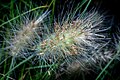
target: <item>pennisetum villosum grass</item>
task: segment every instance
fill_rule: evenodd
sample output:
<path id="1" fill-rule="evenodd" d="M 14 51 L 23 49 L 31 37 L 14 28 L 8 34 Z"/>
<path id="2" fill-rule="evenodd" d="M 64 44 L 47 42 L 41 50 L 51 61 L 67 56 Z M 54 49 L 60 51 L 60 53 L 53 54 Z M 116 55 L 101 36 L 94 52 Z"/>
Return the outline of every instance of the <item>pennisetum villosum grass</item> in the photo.
<path id="1" fill-rule="evenodd" d="M 86 72 L 86 73 L 93 68 L 100 68 L 103 64 L 108 63 L 108 64 L 101 72 L 96 79 L 100 78 L 101 75 L 114 59 L 115 51 L 112 44 L 111 45 L 111 40 L 110 31 L 111 27 L 110 23 L 107 18 L 106 15 L 102 14 L 99 10 L 95 9 L 88 11 L 87 10 L 87 9 L 91 2 L 91 0 L 83 0 L 78 6 L 77 4 L 77 8 L 73 8 L 73 6 L 69 5 L 72 9 L 65 11 L 65 9 L 59 13 L 57 17 L 53 15 L 55 15 L 55 6 L 56 0 L 52 0 L 50 4 L 50 5 L 44 6 L 40 6 L 27 11 L 21 14 L 18 8 L 17 9 L 19 15 L 7 21 L 0 25 L 1 28 L 5 25 L 9 25 L 9 28 L 6 29 L 6 36 L 2 36 L 4 37 L 4 44 L 2 48 L 7 54 L 7 56 L 11 57 L 12 55 L 11 63 L 8 71 L 0 74 L 5 75 L 0 79 L 5 79 L 3 78 L 7 76 L 7 80 L 11 78 L 12 80 L 13 78 L 9 77 L 13 71 L 14 74 L 15 73 L 17 68 L 24 64 L 22 71 L 20 75 L 25 77 L 27 73 L 28 74 L 30 75 L 30 79 L 34 78 L 33 77 L 31 72 L 29 71 L 34 70 L 35 70 L 36 74 L 34 75 L 40 74 L 40 76 L 43 75 L 40 79 L 49 79 L 52 74 L 53 71 L 55 74 L 55 76 L 60 75 L 62 75 L 62 73 L 72 74 L 79 72 Z M 82 7 L 86 2 L 87 4 L 84 10 L 82 12 Z M 0 62 L 0 65 L 7 61 L 7 58 Z M 46 10 L 39 9 L 41 8 L 47 8 L 45 7 L 49 7 L 50 8 Z M 10 15 L 14 17 L 13 11 L 15 10 L 12 10 Z M 11 10 L 13 7 L 12 3 L 15 3 L 11 1 Z M 27 4 L 28 7 L 29 5 L 24 0 L 23 3 Z M 17 60 L 22 60 L 21 62 L 17 63 Z M 52 10 L 50 10 L 51 4 L 52 6 L 53 4 Z M 18 78 L 22 80 L 23 77 Z M 26 65 L 30 65 L 27 68 Z M 6 66 L 3 68 L 6 69 Z"/>

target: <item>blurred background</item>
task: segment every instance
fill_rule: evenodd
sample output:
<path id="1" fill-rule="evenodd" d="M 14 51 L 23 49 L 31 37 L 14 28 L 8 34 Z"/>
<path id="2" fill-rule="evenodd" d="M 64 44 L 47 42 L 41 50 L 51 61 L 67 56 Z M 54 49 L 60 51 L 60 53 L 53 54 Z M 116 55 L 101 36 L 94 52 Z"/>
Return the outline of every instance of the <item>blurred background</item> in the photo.
<path id="1" fill-rule="evenodd" d="M 15 12 L 16 8 L 17 8 L 16 5 L 19 7 L 20 11 L 24 10 L 24 7 L 23 6 L 27 5 L 28 8 L 29 6 L 29 4 L 33 4 L 34 7 L 37 7 L 37 5 L 48 5 L 50 4 L 52 0 L 0 0 L 0 25 L 4 22 L 11 18 L 14 18 L 10 15 Z M 120 0 L 92 0 L 92 1 L 89 6 L 88 8 L 88 12 L 91 8 L 95 7 L 96 8 L 100 8 L 100 10 L 106 11 L 108 15 L 109 15 L 114 17 L 114 21 L 113 24 L 115 25 L 119 25 L 120 21 Z M 111 66 L 108 67 L 106 72 L 103 75 L 101 79 L 102 80 L 120 80 L 120 72 L 119 74 L 120 70 L 120 62 L 118 60 L 114 60 L 111 65 Z M 76 4 L 80 3 L 80 2 L 84 0 L 57 0 L 55 1 L 55 5 L 54 16 L 57 17 L 58 17 L 58 15 L 64 7 L 66 11 L 68 9 L 71 7 L 69 5 L 69 8 L 67 4 L 70 4 L 70 2 L 74 2 L 73 7 L 77 5 Z M 92 73 L 85 75 L 88 76 L 84 79 L 89 80 L 94 80 L 98 74 L 99 73 L 95 73 L 91 72 Z M 117 29 L 116 26 L 111 26 L 113 30 L 110 32 L 118 31 L 115 29 Z M 1 35 L 0 36 L 0 41 L 4 40 L 3 39 Z M 0 31 L 4 31 L 4 29 L 0 27 Z M 86 5 L 85 3 L 82 8 L 83 10 L 85 5 L 86 7 Z M 51 9 L 53 8 L 51 5 Z M 117 26 L 117 27 L 120 27 L 120 26 Z M 0 44 L 2 44 L 1 41 Z M 77 79 L 79 78 L 74 78 Z M 16 14 L 15 16 L 17 16 Z"/>

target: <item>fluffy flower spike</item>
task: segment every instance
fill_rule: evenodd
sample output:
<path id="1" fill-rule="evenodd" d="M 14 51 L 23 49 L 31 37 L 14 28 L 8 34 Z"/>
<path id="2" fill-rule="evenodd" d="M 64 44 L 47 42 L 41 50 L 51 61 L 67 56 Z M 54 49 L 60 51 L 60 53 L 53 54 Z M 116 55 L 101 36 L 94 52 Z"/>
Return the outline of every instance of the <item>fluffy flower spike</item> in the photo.
<path id="1" fill-rule="evenodd" d="M 19 28 L 17 27 L 21 28 L 19 30 L 15 29 L 14 31 L 14 35 L 13 36 L 10 40 L 9 42 L 10 50 L 10 54 L 13 56 L 19 56 L 30 55 L 26 52 L 28 52 L 28 48 L 29 48 L 33 45 L 35 45 L 36 32 L 39 30 L 40 30 L 41 26 L 41 24 L 43 20 L 50 12 L 51 11 L 47 11 L 41 15 L 38 19 L 30 21 L 27 20 L 29 19 L 26 19 L 27 21 L 24 22 L 23 20 L 24 23 L 22 25 L 20 22 L 20 25 L 15 27 Z M 26 22 L 28 23 L 24 24 L 25 22 Z"/>
<path id="2" fill-rule="evenodd" d="M 110 36 L 107 34 L 109 30 L 112 27 L 107 26 L 104 21 L 105 21 L 105 19 L 103 15 L 98 14 L 98 12 L 96 11 L 92 11 L 94 12 L 85 13 L 85 15 L 81 17 L 82 16 L 78 16 L 78 18 L 73 20 L 66 18 L 68 20 L 63 21 L 62 25 L 58 24 L 60 23 L 55 22 L 55 26 L 54 24 L 55 29 L 53 34 L 48 34 L 47 38 L 42 41 L 37 47 L 37 54 L 43 58 L 46 62 L 54 63 L 63 60 L 63 62 L 61 65 L 63 69 L 63 66 L 67 66 L 68 67 L 64 70 L 72 71 L 71 67 L 72 67 L 74 63 L 79 65 L 79 68 L 83 69 L 81 70 L 86 70 L 83 68 L 87 68 L 88 64 L 89 66 L 91 65 L 98 62 L 105 62 L 112 58 L 112 49 L 109 48 L 111 47 L 108 47 L 111 40 Z M 70 20 L 72 21 L 67 21 Z"/>

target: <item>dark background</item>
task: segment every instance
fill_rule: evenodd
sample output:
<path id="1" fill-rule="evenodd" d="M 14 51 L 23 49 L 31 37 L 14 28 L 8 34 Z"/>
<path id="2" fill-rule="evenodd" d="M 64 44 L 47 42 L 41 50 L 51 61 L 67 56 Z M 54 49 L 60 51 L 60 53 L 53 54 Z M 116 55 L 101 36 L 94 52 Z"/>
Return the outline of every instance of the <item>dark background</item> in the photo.
<path id="1" fill-rule="evenodd" d="M 92 1 L 88 9 L 90 10 L 92 7 L 99 7 L 102 9 L 100 10 L 108 11 L 108 15 L 114 16 L 114 24 L 117 25 L 120 23 L 120 0 L 92 0 Z M 9 5 L 9 3 L 12 1 L 8 0 L 0 0 L 0 20 L 1 18 L 0 23 L 1 25 L 2 23 L 3 18 L 4 20 L 8 20 L 2 16 L 5 14 L 7 15 L 5 16 L 9 15 L 10 8 Z M 120 62 L 118 62 L 114 61 L 113 63 L 115 66 L 111 68 L 108 69 L 109 72 L 112 76 L 112 78 L 116 78 L 116 77 L 120 76 L 119 71 L 120 73 Z M 56 16 L 59 12 L 58 11 L 59 8 L 58 7 L 66 3 L 69 3 L 70 1 L 74 1 L 74 5 L 78 4 L 80 1 L 81 0 L 56 0 L 55 14 Z M 35 3 L 39 5 L 40 3 L 44 5 L 47 4 L 48 4 L 52 1 L 50 0 L 32 0 L 34 4 Z M 14 0 L 14 3 L 15 5 L 20 3 L 18 2 L 21 2 L 21 0 Z M 114 30 L 115 32 L 117 28 L 114 26 L 111 28 L 113 29 L 112 31 L 114 34 Z M 105 80 L 106 79 L 107 80 L 111 80 L 110 77 L 111 76 L 106 76 Z M 93 77 L 94 74 L 90 74 L 89 77 Z M 67 6 L 68 5 L 64 6 L 67 10 Z M 0 42 L 2 38 L 1 37 L 0 35 Z M 0 28 L 0 32 L 2 29 L 3 28 Z M 29 0 L 25 0 L 28 2 L 29 2 Z M 23 7 L 22 7 L 23 9 L 25 8 Z M 95 76 L 97 76 L 96 73 Z M 120 80 L 119 78 L 118 80 Z"/>
<path id="2" fill-rule="evenodd" d="M 116 17 L 116 19 L 118 19 L 119 21 L 120 17 L 120 0 L 92 0 L 92 1 L 89 8 L 97 6 L 98 8 L 98 5 L 103 9 L 110 12 L 108 13 Z M 10 13 L 9 12 L 9 8 L 8 10 L 9 7 L 9 3 L 12 1 L 8 0 L 0 0 L 0 14 Z M 71 1 L 75 3 L 74 5 L 78 4 L 81 0 L 56 0 L 56 6 L 63 5 L 64 3 L 68 3 L 71 2 Z M 31 0 L 32 2 L 39 5 L 41 2 L 44 6 L 44 4 L 47 4 L 51 2 L 53 0 Z M 17 4 L 21 2 L 21 0 L 13 0 L 15 5 L 16 4 Z M 29 2 L 29 0 L 24 0 L 27 2 Z M 0 15 L 0 18 L 2 18 L 2 15 Z M 57 8 L 56 9 L 57 11 Z"/>

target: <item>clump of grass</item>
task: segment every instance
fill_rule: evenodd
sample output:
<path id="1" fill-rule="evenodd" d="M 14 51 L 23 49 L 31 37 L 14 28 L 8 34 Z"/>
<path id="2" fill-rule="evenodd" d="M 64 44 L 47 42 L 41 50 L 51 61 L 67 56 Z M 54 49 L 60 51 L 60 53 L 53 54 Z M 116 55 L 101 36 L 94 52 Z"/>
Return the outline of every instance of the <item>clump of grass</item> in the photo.
<path id="1" fill-rule="evenodd" d="M 83 3 L 72 11 L 72 8 L 70 12 L 65 12 L 65 15 L 59 16 L 55 19 L 54 24 L 51 28 L 51 23 L 53 19 L 55 6 L 55 0 L 52 0 L 52 1 L 49 6 L 49 8 L 51 4 L 53 4 L 52 17 L 52 19 L 45 16 L 52 16 L 47 14 L 51 13 L 47 10 L 44 14 L 42 10 L 41 11 L 39 15 L 38 11 L 33 12 L 33 13 L 37 13 L 33 16 L 35 18 L 30 19 L 27 14 L 27 17 L 23 16 L 28 13 L 37 8 L 35 8 L 22 14 L 19 13 L 19 9 L 18 12 L 19 16 L 15 17 L 9 21 L 5 22 L 1 25 L 0 26 L 2 26 L 8 23 L 12 26 L 10 32 L 8 28 L 7 33 L 5 40 L 6 44 L 7 47 L 3 49 L 7 50 L 9 55 L 13 55 L 9 65 L 10 67 L 8 71 L 6 72 L 7 68 L 2 75 L 2 79 L 7 76 L 7 79 L 14 79 L 8 76 L 11 76 L 11 72 L 16 72 L 17 68 L 24 64 L 23 69 L 20 75 L 20 79 L 24 79 L 27 73 L 30 77 L 27 76 L 27 79 L 32 79 L 33 78 L 31 71 L 32 69 L 35 73 L 36 78 L 37 77 L 38 77 L 40 73 L 40 77 L 37 79 L 41 78 L 44 79 L 49 79 L 53 72 L 59 77 L 59 73 L 61 76 L 64 72 L 68 74 L 80 72 L 84 71 L 85 73 L 89 70 L 94 67 L 99 68 L 106 62 L 110 61 L 108 64 L 98 76 L 99 79 L 101 75 L 113 60 L 114 58 L 114 52 L 113 54 L 114 49 L 111 46 L 111 38 L 109 34 L 109 29 L 110 31 L 111 27 L 108 23 L 106 17 L 102 14 L 100 14 L 97 10 L 93 10 L 89 12 L 86 12 L 87 8 L 91 1 L 92 0 L 89 0 L 87 5 L 83 11 L 84 12 L 79 11 L 83 4 L 87 2 L 87 0 L 83 0 Z M 16 57 L 23 61 L 17 63 L 17 59 L 15 59 Z M 33 64 L 29 63 L 28 64 L 29 60 L 33 62 Z M 4 69 L 6 68 L 6 64 L 5 63 Z M 29 65 L 26 69 L 26 64 Z M 31 16 L 33 14 L 29 14 L 31 18 Z M 20 17 L 20 19 L 20 20 L 16 18 Z M 37 60 L 37 64 L 35 64 L 36 62 Z M 3 63 L 2 61 L 0 65 Z M 38 17 L 35 16 L 40 16 Z M 6 58 L 5 61 L 7 60 Z"/>
<path id="2" fill-rule="evenodd" d="M 97 11 L 93 11 L 93 12 L 84 13 L 84 16 L 80 16 L 80 13 L 79 15 L 75 20 L 73 17 L 73 20 L 69 18 L 66 19 L 68 20 L 63 21 L 63 24 L 55 22 L 54 27 L 55 25 L 54 31 L 55 32 L 49 35 L 47 35 L 46 39 L 45 39 L 37 45 L 37 54 L 43 58 L 44 58 L 44 60 L 48 61 L 51 63 L 58 62 L 62 60 L 62 63 L 59 65 L 63 67 L 62 68 L 62 69 L 64 68 L 63 66 L 67 66 L 68 67 L 64 70 L 67 71 L 73 71 L 74 73 L 74 69 L 79 68 L 76 70 L 81 70 L 85 71 L 87 70 L 89 66 L 94 65 L 102 61 L 103 63 L 109 61 L 109 59 L 111 59 L 113 54 L 112 53 L 113 50 L 110 48 L 108 48 L 111 39 L 109 35 L 107 35 L 107 33 L 111 27 L 106 26 L 104 22 L 105 20 L 104 16 L 99 14 Z M 68 21 L 69 20 L 71 21 Z"/>
<path id="3" fill-rule="evenodd" d="M 41 23 L 43 20 L 48 14 L 48 12 L 43 13 L 37 20 L 35 20 L 29 21 L 29 18 L 26 18 L 26 21 L 24 20 L 23 19 L 24 23 L 20 23 L 19 25 L 17 24 L 19 26 L 14 26 L 14 29 L 13 27 L 11 32 L 15 32 L 14 33 L 13 37 L 11 33 L 10 39 L 7 41 L 9 44 L 9 46 L 8 46 L 10 49 L 10 54 L 13 56 L 21 56 L 28 55 L 30 54 L 25 54 L 25 49 L 26 51 L 28 46 L 29 48 L 33 45 L 35 45 L 35 36 L 38 36 L 34 34 L 36 33 L 36 30 L 40 32 L 41 32 L 40 29 Z M 19 29 L 16 29 L 17 28 Z"/>

